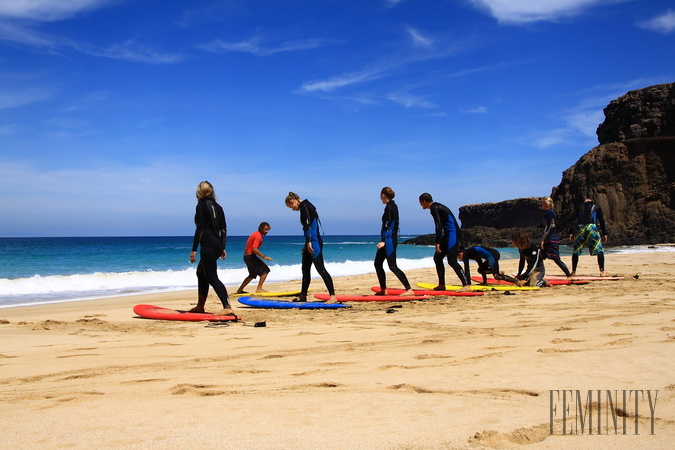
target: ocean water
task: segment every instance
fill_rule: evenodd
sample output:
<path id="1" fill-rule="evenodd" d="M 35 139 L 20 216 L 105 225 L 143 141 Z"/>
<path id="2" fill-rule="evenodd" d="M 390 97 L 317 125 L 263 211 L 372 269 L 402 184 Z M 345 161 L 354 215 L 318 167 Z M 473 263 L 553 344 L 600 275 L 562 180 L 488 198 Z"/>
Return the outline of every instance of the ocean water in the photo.
<path id="1" fill-rule="evenodd" d="M 0 238 L 0 308 L 13 306 L 49 303 L 144 293 L 196 289 L 196 264 L 189 264 L 192 236 L 182 237 L 104 237 L 64 238 Z M 332 277 L 374 273 L 373 261 L 379 236 L 324 236 L 324 257 Z M 266 282 L 280 282 L 301 279 L 301 251 L 304 241 L 302 236 L 272 236 L 265 236 L 262 252 L 274 260 L 267 263 L 272 270 Z M 248 273 L 242 258 L 247 236 L 228 236 L 226 261 L 219 260 L 219 276 L 230 292 L 239 286 Z M 433 267 L 431 247 L 398 245 L 398 262 L 402 269 Z"/>
<path id="2" fill-rule="evenodd" d="M 145 293 L 196 289 L 196 264 L 189 264 L 192 236 L 182 237 L 101 237 L 67 238 L 0 238 L 0 308 L 7 307 L 79 300 Z M 379 236 L 324 236 L 324 255 L 328 271 L 335 277 L 374 273 L 373 261 Z M 266 236 L 262 251 L 275 260 L 267 262 L 271 269 L 267 282 L 280 282 L 301 279 L 300 254 L 304 241 L 302 236 Z M 242 258 L 246 236 L 228 236 L 227 259 L 219 262 L 219 277 L 231 292 L 239 286 L 248 273 Z M 433 247 L 423 246 L 399 245 L 397 254 L 399 267 L 403 270 L 433 267 Z M 518 254 L 515 248 L 500 249 L 503 259 L 517 258 Z M 612 250 L 626 252 L 645 251 L 645 247 L 627 247 Z M 569 249 L 564 247 L 560 250 L 563 256 L 570 255 Z M 409 237 L 401 236 L 400 242 Z"/>

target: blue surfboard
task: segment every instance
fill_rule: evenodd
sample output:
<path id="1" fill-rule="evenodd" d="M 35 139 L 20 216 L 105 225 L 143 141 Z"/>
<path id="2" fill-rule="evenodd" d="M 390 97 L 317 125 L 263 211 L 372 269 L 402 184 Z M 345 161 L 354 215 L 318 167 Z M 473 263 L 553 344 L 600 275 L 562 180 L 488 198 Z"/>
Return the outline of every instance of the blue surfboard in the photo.
<path id="1" fill-rule="evenodd" d="M 274 309 L 332 309 L 345 308 L 350 306 L 339 303 L 311 302 L 298 302 L 261 299 L 248 296 L 243 296 L 236 299 L 239 303 L 252 307 Z"/>

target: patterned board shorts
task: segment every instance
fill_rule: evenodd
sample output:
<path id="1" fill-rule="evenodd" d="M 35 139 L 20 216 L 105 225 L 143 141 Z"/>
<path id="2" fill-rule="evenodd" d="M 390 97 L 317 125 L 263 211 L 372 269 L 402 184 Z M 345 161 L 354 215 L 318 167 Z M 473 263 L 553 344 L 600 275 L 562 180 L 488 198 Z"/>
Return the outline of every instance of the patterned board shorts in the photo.
<path id="1" fill-rule="evenodd" d="M 585 246 L 588 246 L 591 256 L 604 253 L 602 242 L 602 238 L 595 224 L 588 224 L 579 227 L 574 238 L 573 250 L 573 254 L 578 256 L 581 255 L 582 251 Z"/>
<path id="2" fill-rule="evenodd" d="M 550 236 L 545 239 L 544 244 L 544 252 L 547 258 L 554 260 L 559 258 L 559 250 L 560 240 L 558 236 Z"/>

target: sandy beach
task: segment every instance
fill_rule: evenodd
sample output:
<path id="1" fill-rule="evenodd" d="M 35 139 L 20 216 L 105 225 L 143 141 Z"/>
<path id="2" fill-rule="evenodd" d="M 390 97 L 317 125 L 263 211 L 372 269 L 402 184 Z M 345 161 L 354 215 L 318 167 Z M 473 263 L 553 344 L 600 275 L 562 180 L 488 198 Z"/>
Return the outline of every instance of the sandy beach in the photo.
<path id="1" fill-rule="evenodd" d="M 137 318 L 131 308 L 140 302 L 184 310 L 195 303 L 196 292 L 189 291 L 25 307 L 0 309 L 0 428 L 3 448 L 385 448 L 389 449 L 452 448 L 671 448 L 675 445 L 675 252 L 655 252 L 607 255 L 607 272 L 626 279 L 513 293 L 493 292 L 474 297 L 441 297 L 417 302 L 355 303 L 347 310 L 258 310 L 233 303 L 243 322 L 224 324 L 160 321 Z M 369 293 L 376 280 L 375 274 L 335 279 L 338 293 Z M 597 275 L 596 259 L 583 254 L 577 274 Z M 433 269 L 409 271 L 411 282 L 435 282 Z M 266 286 L 279 290 L 299 288 L 299 281 Z M 503 261 L 502 269 L 515 272 L 517 260 Z M 321 280 L 312 281 L 312 292 L 324 292 Z M 219 304 L 212 294 L 206 307 L 215 311 Z M 389 272 L 390 287 L 401 287 Z M 548 263 L 548 272 L 556 275 L 560 270 Z M 456 279 L 450 268 L 447 280 Z M 252 326 L 265 321 L 266 327 Z"/>

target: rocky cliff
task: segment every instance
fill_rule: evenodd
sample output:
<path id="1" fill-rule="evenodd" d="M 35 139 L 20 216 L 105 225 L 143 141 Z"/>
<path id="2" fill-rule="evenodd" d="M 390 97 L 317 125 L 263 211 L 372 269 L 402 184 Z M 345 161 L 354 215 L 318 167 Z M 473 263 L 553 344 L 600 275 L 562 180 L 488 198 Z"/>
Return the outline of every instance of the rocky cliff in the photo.
<path id="1" fill-rule="evenodd" d="M 586 198 L 593 198 L 603 209 L 608 227 L 609 239 L 608 245 L 621 245 L 675 242 L 675 82 L 632 91 L 613 101 L 604 110 L 605 120 L 597 129 L 599 145 L 584 155 L 572 166 L 564 171 L 560 184 L 551 193 L 559 219 L 558 227 L 563 243 L 567 243 L 567 232 L 574 219 L 574 207 Z M 525 232 L 534 237 L 541 232 L 537 227 L 542 217 L 538 198 L 526 198 L 500 202 L 464 206 L 459 208 L 459 218 L 462 223 L 463 241 L 468 245 L 480 243 L 497 247 L 510 246 L 510 237 L 517 232 Z"/>

